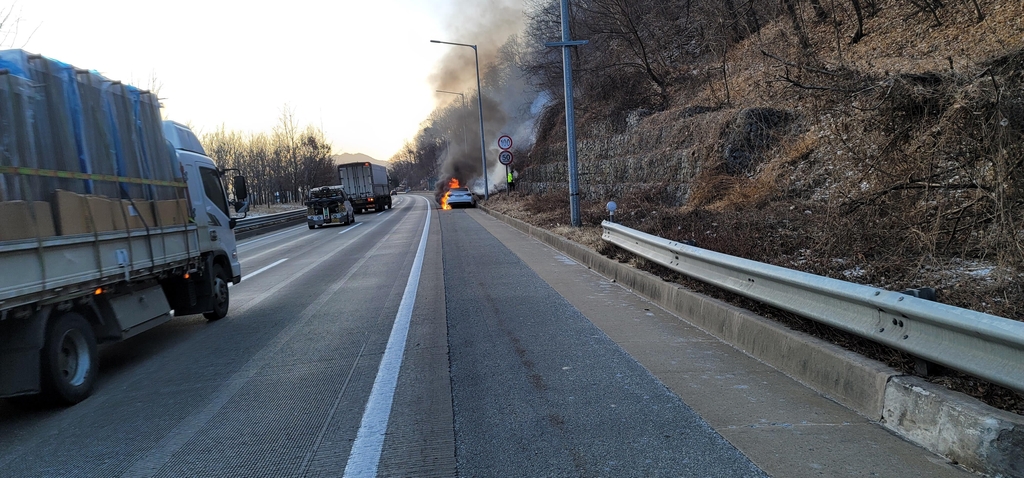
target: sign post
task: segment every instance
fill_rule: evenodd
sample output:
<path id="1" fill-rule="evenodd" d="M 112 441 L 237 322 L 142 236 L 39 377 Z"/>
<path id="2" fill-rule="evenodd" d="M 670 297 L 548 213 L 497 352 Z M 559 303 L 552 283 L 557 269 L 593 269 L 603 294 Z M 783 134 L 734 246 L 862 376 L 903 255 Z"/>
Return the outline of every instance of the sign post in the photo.
<path id="1" fill-rule="evenodd" d="M 514 188 L 514 180 L 512 180 L 509 166 L 513 161 L 513 155 L 510 150 L 513 143 L 512 138 L 508 135 L 501 135 L 498 140 L 498 145 L 501 150 L 498 157 L 499 162 L 505 166 L 505 171 L 507 191 L 509 194 Z"/>

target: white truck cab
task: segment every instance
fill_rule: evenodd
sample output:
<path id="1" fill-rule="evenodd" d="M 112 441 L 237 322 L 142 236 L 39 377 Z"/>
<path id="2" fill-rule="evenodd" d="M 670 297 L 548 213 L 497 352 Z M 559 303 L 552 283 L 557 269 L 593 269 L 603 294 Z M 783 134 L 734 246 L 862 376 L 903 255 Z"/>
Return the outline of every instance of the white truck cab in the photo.
<path id="1" fill-rule="evenodd" d="M 190 192 L 202 191 L 202 194 L 191 193 L 189 199 L 195 223 L 202 231 L 206 227 L 207 234 L 201 234 L 199 238 L 201 250 L 223 251 L 230 266 L 231 281 L 236 284 L 241 281 L 241 267 L 238 261 L 236 241 L 232 232 L 235 222 L 231 215 L 227 198 L 222 179 L 224 174 L 208 156 L 194 133 L 186 126 L 173 121 L 163 121 L 164 135 L 174 148 Z M 242 204 L 237 212 L 244 213 L 247 209 L 247 204 Z"/>

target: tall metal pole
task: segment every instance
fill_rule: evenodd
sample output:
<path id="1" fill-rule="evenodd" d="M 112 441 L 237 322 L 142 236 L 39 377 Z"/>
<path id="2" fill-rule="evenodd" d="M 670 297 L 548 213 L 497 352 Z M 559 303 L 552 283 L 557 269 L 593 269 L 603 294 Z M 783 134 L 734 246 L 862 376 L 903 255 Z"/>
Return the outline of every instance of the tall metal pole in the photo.
<path id="1" fill-rule="evenodd" d="M 478 93 L 478 98 L 479 116 L 481 136 L 481 149 L 483 172 L 485 191 L 485 200 L 489 198 L 489 186 L 487 170 L 486 153 L 484 130 L 484 124 L 482 106 L 482 94 L 477 45 L 472 45 L 476 62 L 476 69 Z"/>
<path id="2" fill-rule="evenodd" d="M 580 213 L 576 149 L 572 75 L 571 62 L 571 47 L 587 44 L 586 40 L 576 41 L 570 40 L 568 0 L 561 0 L 561 29 L 562 37 L 560 42 L 549 42 L 544 44 L 548 47 L 561 47 L 563 56 L 563 69 L 567 135 L 567 145 L 571 225 L 578 228 L 581 224 Z"/>
<path id="3" fill-rule="evenodd" d="M 481 152 L 485 191 L 485 200 L 489 198 L 489 188 L 487 174 L 486 147 L 482 106 L 482 93 L 479 66 L 479 60 L 478 56 L 477 45 L 449 42 L 434 40 L 429 41 L 435 43 L 469 47 L 473 49 L 476 63 L 476 70 L 478 93 L 478 102 L 480 123 L 481 145 Z"/>

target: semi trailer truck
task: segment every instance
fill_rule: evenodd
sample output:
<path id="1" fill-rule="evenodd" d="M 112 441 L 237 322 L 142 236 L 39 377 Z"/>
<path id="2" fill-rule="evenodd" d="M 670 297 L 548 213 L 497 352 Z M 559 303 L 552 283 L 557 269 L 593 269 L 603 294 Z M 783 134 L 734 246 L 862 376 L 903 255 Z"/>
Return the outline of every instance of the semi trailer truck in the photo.
<path id="1" fill-rule="evenodd" d="M 392 208 L 392 204 L 387 174 L 387 169 L 383 166 L 367 162 L 357 162 L 338 165 L 340 184 L 347 194 L 354 210 L 361 213 L 369 209 L 379 212 Z"/>
<path id="2" fill-rule="evenodd" d="M 243 215 L 248 208 L 246 180 L 240 175 L 231 179 L 234 201 L 228 201 L 225 175 L 205 153 L 195 134 L 182 124 L 161 121 L 157 96 L 85 70 L 21 50 L 0 51 L 0 205 L 0 397 L 34 396 L 54 404 L 74 404 L 90 396 L 98 369 L 97 344 L 126 340 L 178 316 L 202 313 L 209 321 L 225 317 L 229 308 L 228 283 L 239 283 L 242 275 L 232 228 L 236 225 L 228 206 Z"/>

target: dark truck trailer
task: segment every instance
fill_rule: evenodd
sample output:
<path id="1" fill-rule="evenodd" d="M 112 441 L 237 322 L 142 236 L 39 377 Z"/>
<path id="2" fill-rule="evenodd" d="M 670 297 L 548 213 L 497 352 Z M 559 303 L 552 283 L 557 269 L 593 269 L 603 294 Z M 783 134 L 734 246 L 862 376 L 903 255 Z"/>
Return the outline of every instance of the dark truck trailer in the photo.
<path id="1" fill-rule="evenodd" d="M 347 193 L 354 210 L 361 213 L 371 209 L 379 212 L 392 207 L 386 167 L 368 162 L 358 162 L 338 165 L 340 184 Z"/>
<path id="2" fill-rule="evenodd" d="M 305 202 L 307 209 L 307 227 L 312 230 L 319 226 L 334 224 L 348 225 L 354 222 L 354 209 L 345 192 L 341 186 L 324 186 L 311 189 L 309 200 Z"/>

